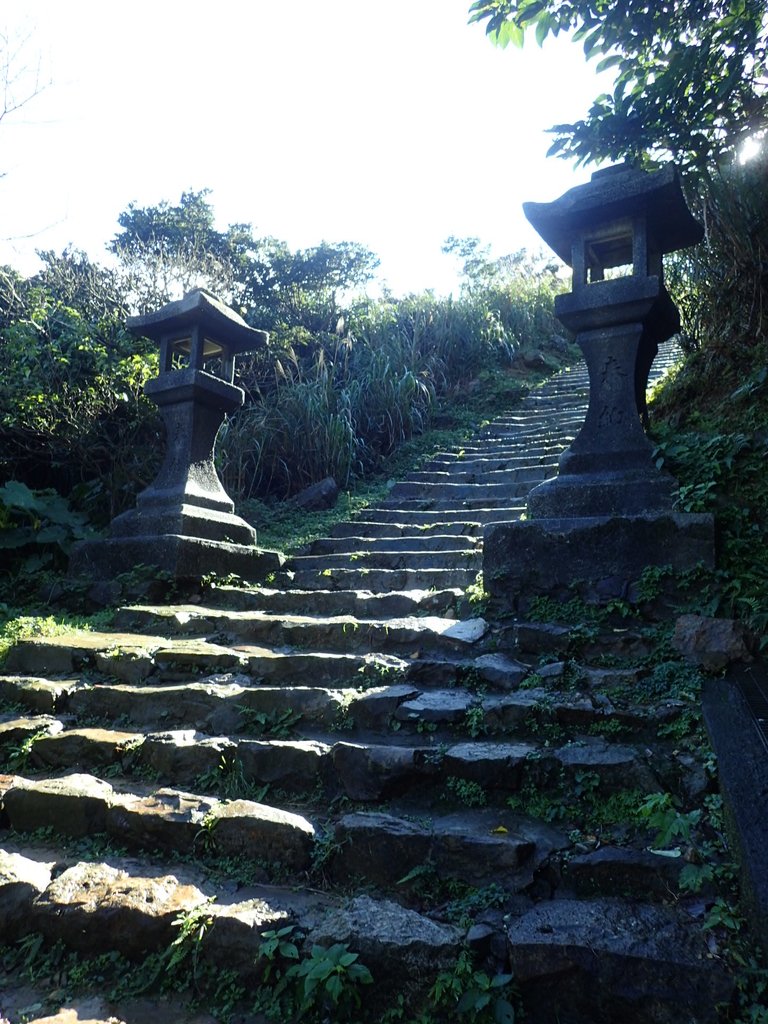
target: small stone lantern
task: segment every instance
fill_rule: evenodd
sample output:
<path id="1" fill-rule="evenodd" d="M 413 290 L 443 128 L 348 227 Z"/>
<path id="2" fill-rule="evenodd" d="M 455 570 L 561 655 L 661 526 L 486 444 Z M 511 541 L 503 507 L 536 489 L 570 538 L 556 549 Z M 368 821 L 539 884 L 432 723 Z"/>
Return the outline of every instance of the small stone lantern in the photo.
<path id="1" fill-rule="evenodd" d="M 649 372 L 659 344 L 680 329 L 679 314 L 663 282 L 662 255 L 699 242 L 704 233 L 686 205 L 675 166 L 671 164 L 652 174 L 621 164 L 594 173 L 590 182 L 570 190 L 552 203 L 524 203 L 525 215 L 553 250 L 573 268 L 572 291 L 556 298 L 555 314 L 573 333 L 586 358 L 590 379 L 590 404 L 582 431 L 560 459 L 558 477 L 536 488 L 529 497 L 529 513 L 534 516 L 624 514 L 671 507 L 674 480 L 656 469 L 644 427 L 646 421 L 645 394 Z M 607 277 L 606 271 L 624 270 Z"/>
<path id="2" fill-rule="evenodd" d="M 226 416 L 244 404 L 244 391 L 233 383 L 236 356 L 265 346 L 268 333 L 251 328 L 238 315 L 205 289 L 199 288 L 153 313 L 127 319 L 128 328 L 135 334 L 156 340 L 160 349 L 160 374 L 145 385 L 145 393 L 158 405 L 166 427 L 166 455 L 156 478 L 137 498 L 137 507 L 112 520 L 109 539 L 76 544 L 70 566 L 70 574 L 106 579 L 140 564 L 155 566 L 177 578 L 197 578 L 207 573 L 234 574 L 250 579 L 279 567 L 279 555 L 257 550 L 255 529 L 234 513 L 234 505 L 219 480 L 214 463 L 215 438 Z"/>
<path id="3" fill-rule="evenodd" d="M 615 599 L 635 599 L 642 574 L 650 565 L 678 570 L 714 565 L 714 525 L 712 515 L 681 514 L 673 510 L 674 479 L 655 465 L 652 446 L 645 433 L 645 394 L 650 368 L 660 343 L 679 330 L 679 314 L 663 282 L 662 255 L 701 241 L 703 233 L 686 204 L 674 165 L 649 174 L 624 164 L 596 172 L 589 183 L 574 188 L 552 203 L 524 203 L 526 216 L 553 250 L 573 269 L 571 292 L 556 297 L 555 314 L 574 333 L 586 360 L 590 381 L 589 407 L 581 431 L 559 459 L 558 475 L 529 492 L 526 520 L 490 524 L 485 530 L 483 571 L 486 590 L 515 614 L 525 614 L 533 599 L 542 596 L 561 602 L 576 596 L 600 604 Z"/>

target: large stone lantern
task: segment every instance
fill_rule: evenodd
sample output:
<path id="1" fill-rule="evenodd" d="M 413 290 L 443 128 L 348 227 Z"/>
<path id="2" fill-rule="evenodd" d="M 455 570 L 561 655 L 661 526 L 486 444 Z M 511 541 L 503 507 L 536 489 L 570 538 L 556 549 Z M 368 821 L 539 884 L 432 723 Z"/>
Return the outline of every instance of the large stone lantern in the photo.
<path id="1" fill-rule="evenodd" d="M 136 508 L 116 517 L 110 525 L 110 538 L 76 545 L 70 565 L 70 574 L 108 579 L 139 564 L 155 566 L 177 578 L 196 578 L 209 573 L 254 578 L 279 566 L 279 555 L 257 550 L 255 529 L 234 513 L 234 504 L 219 481 L 214 462 L 215 439 L 225 417 L 244 404 L 244 391 L 233 383 L 235 356 L 265 346 L 268 333 L 249 327 L 240 317 L 208 291 L 200 288 L 148 315 L 128 318 L 128 327 L 133 333 L 156 340 L 160 349 L 160 374 L 145 385 L 145 393 L 158 405 L 166 428 L 166 454 L 155 481 L 138 496 Z"/>
<path id="2" fill-rule="evenodd" d="M 700 241 L 704 232 L 688 210 L 674 164 L 650 174 L 622 164 L 596 172 L 589 183 L 573 188 L 552 203 L 524 203 L 526 216 L 553 250 L 573 269 L 571 291 L 556 298 L 555 314 L 575 336 L 586 360 L 590 381 L 589 405 L 583 427 L 559 460 L 558 475 L 534 488 L 528 497 L 526 521 L 493 524 L 486 530 L 484 564 L 486 586 L 492 594 L 509 599 L 515 610 L 524 610 L 528 599 L 542 595 L 565 599 L 575 594 L 598 601 L 630 596 L 645 567 L 670 565 L 675 571 L 713 562 L 713 517 L 673 513 L 675 480 L 655 466 L 652 446 L 645 433 L 645 394 L 650 368 L 660 343 L 679 330 L 679 314 L 663 283 L 662 256 Z"/>
<path id="3" fill-rule="evenodd" d="M 586 359 L 590 378 L 589 410 L 580 433 L 560 459 L 558 476 L 535 489 L 528 498 L 529 514 L 536 516 L 631 514 L 672 507 L 673 480 L 657 470 L 652 459 L 652 447 L 644 433 L 645 395 L 649 371 L 659 344 L 680 329 L 679 314 L 663 283 L 662 255 L 699 242 L 704 234 L 686 206 L 674 164 L 656 173 L 645 173 L 623 164 L 596 172 L 588 184 L 576 187 L 552 203 L 524 203 L 525 215 L 553 250 L 573 268 L 572 291 L 557 298 L 554 313 L 574 333 Z M 605 272 L 618 267 L 625 271 L 608 278 Z"/>

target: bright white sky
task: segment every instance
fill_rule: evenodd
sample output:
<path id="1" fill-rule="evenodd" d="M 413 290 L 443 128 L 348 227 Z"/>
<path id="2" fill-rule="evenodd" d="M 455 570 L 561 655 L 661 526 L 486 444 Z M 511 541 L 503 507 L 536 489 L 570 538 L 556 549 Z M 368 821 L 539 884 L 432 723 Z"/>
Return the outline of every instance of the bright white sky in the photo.
<path id="1" fill-rule="evenodd" d="M 521 214 L 523 200 L 551 200 L 590 174 L 545 155 L 550 141 L 545 128 L 583 116 L 599 88 L 593 65 L 585 62 L 580 46 L 563 40 L 549 41 L 541 51 L 530 38 L 523 50 L 496 50 L 478 25 L 467 26 L 468 0 L 92 0 L 0 0 L 0 28 L 13 37 L 30 36 L 24 55 L 27 66 L 42 61 L 42 77 L 51 85 L 0 128 L 0 260 L 27 274 L 37 269 L 36 248 L 61 250 L 69 243 L 106 263 L 105 243 L 117 232 L 117 216 L 130 203 L 178 202 L 182 191 L 209 188 L 219 228 L 233 222 L 251 222 L 257 235 L 274 235 L 298 249 L 324 241 L 358 241 L 381 256 L 381 276 L 396 294 L 432 287 L 442 293 L 454 286 L 454 260 L 439 251 L 448 235 L 478 235 L 499 256 L 523 246 L 537 250 L 540 242 Z"/>

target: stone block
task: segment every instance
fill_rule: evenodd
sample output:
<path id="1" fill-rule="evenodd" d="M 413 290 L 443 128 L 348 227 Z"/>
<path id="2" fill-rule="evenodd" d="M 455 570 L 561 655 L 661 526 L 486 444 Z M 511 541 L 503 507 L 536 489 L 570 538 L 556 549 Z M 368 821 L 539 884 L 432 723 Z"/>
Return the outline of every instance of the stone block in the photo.
<path id="1" fill-rule="evenodd" d="M 590 603 L 602 604 L 614 599 L 632 599 L 644 570 L 652 566 L 669 566 L 675 571 L 684 571 L 700 564 L 710 569 L 714 564 L 714 521 L 710 514 L 663 513 L 634 516 L 609 516 L 554 519 L 535 519 L 516 522 L 491 524 L 486 530 L 483 567 L 485 587 L 498 602 L 516 614 L 525 614 L 535 597 L 564 601 L 577 596 Z"/>

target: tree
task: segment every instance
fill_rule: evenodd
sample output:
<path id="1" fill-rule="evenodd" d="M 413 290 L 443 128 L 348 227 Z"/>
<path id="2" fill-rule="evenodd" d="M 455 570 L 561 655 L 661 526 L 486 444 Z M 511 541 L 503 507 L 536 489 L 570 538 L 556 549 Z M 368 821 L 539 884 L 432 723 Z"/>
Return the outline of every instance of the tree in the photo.
<path id="1" fill-rule="evenodd" d="M 627 158 L 646 164 L 671 156 L 682 168 L 702 173 L 722 159 L 732 157 L 744 140 L 768 129 L 768 0 L 526 0 L 475 0 L 470 9 L 470 22 L 485 22 L 487 35 L 499 46 L 522 45 L 528 30 L 533 31 L 540 46 L 549 35 L 572 31 L 574 40 L 582 42 L 587 59 L 601 57 L 597 70 L 615 69 L 614 91 L 596 97 L 585 119 L 552 127 L 555 139 L 548 153 L 586 162 Z"/>
<path id="2" fill-rule="evenodd" d="M 270 238 L 270 246 L 261 253 L 264 257 L 252 279 L 252 295 L 256 305 L 261 307 L 267 327 L 300 327 L 313 333 L 332 333 L 336 330 L 345 311 L 344 298 L 363 287 L 372 279 L 379 260 L 375 254 L 360 244 L 351 242 L 330 243 L 324 241 L 316 246 L 293 252 L 284 244 Z"/>
<path id="3" fill-rule="evenodd" d="M 209 190 L 183 192 L 177 206 L 164 201 L 154 206 L 140 207 L 133 203 L 117 218 L 121 229 L 107 247 L 118 259 L 127 277 L 127 287 L 139 312 L 148 312 L 181 295 L 196 285 L 205 285 L 225 299 L 230 299 L 235 279 L 254 244 L 249 224 L 230 225 L 224 233 L 215 229 L 213 209 L 206 199 Z"/>
<path id="4" fill-rule="evenodd" d="M 39 60 L 34 64 L 27 63 L 26 52 L 30 40 L 30 36 L 14 37 L 0 30 L 0 121 L 16 112 L 37 96 L 44 87 L 41 78 L 41 70 Z"/>

